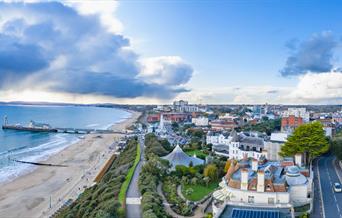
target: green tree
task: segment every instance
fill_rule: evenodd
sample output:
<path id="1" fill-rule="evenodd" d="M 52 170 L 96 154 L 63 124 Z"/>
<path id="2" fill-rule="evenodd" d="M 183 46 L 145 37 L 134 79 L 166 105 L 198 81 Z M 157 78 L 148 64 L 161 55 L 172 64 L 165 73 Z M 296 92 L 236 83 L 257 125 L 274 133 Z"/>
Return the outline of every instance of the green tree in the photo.
<path id="1" fill-rule="evenodd" d="M 204 170 L 204 175 L 205 177 L 209 177 L 211 180 L 212 181 L 216 181 L 218 178 L 218 169 L 216 165 L 214 164 L 210 164 L 206 166 Z"/>
<path id="2" fill-rule="evenodd" d="M 331 148 L 334 155 L 340 160 L 342 160 L 342 139 L 334 139 L 336 140 L 331 141 Z"/>
<path id="3" fill-rule="evenodd" d="M 298 153 L 303 153 L 305 158 L 306 163 L 310 162 L 313 158 L 322 154 L 328 151 L 329 147 L 328 141 L 325 136 L 322 124 L 318 122 L 311 122 L 313 123 L 304 124 L 299 126 L 288 139 L 286 143 L 282 146 L 281 151 L 279 154 L 284 157 L 287 156 L 292 156 Z"/>

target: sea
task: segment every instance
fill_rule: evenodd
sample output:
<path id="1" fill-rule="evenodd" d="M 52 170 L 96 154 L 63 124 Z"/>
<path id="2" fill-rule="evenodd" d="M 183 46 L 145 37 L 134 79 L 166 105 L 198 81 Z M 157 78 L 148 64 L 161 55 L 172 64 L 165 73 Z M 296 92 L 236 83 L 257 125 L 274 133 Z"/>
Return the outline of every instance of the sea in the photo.
<path id="1" fill-rule="evenodd" d="M 4 130 L 0 127 L 0 183 L 4 182 L 8 182 L 35 169 L 36 166 L 32 165 L 15 162 L 12 159 L 24 161 L 31 161 L 35 162 L 45 160 L 50 156 L 55 154 L 62 150 L 68 146 L 81 140 L 80 135 L 73 134 L 57 133 L 30 132 L 10 130 Z M 31 120 L 40 123 L 46 123 L 53 127 L 87 128 L 94 129 L 107 129 L 114 124 L 122 121 L 130 117 L 131 113 L 122 109 L 88 106 L 69 106 L 15 105 L 0 105 L 0 116 L 2 120 L 6 115 L 9 124 L 15 124 L 28 125 Z"/>

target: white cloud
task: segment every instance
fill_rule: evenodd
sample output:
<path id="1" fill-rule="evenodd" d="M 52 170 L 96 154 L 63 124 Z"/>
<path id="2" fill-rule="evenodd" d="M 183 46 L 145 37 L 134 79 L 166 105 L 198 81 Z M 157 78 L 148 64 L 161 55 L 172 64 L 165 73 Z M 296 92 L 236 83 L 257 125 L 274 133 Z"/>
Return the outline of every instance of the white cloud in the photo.
<path id="1" fill-rule="evenodd" d="M 269 86 L 266 85 L 262 86 L 257 86 L 235 87 L 214 87 L 202 89 L 195 89 L 188 93 L 183 93 L 178 96 L 178 98 L 185 98 L 192 102 L 200 103 L 219 104 L 252 104 L 273 103 L 284 103 L 285 98 L 284 100 L 283 96 L 291 90 L 291 87 L 281 87 Z"/>
<path id="2" fill-rule="evenodd" d="M 154 83 L 162 85 L 180 85 L 184 84 L 188 82 L 192 76 L 193 71 L 192 67 L 179 57 L 177 56 L 159 56 L 161 57 L 144 58 L 139 61 L 142 66 L 142 70 L 138 76 L 146 82 L 150 83 Z"/>
<path id="3" fill-rule="evenodd" d="M 328 72 L 326 73 L 317 74 L 309 73 L 304 75 L 299 78 L 299 83 L 289 95 L 285 96 L 285 98 L 291 99 L 296 102 L 301 103 L 327 103 L 342 104 L 342 72 Z"/>
<path id="4" fill-rule="evenodd" d="M 123 35 L 111 32 L 102 22 L 102 17 L 114 17 L 114 12 L 117 6 L 117 2 L 109 1 L 99 1 L 73 2 L 65 1 L 55 2 L 49 1 L 36 3 L 6 3 L 0 2 L 0 14 L 4 17 L 0 19 L 0 90 L 9 89 L 14 86 L 29 90 L 43 87 L 45 91 L 84 95 L 104 95 L 115 98 L 140 98 L 144 97 L 170 99 L 182 92 L 188 91 L 181 86 L 189 80 L 192 74 L 192 67 L 184 62 L 180 57 L 158 57 L 150 59 L 149 63 L 156 67 L 149 78 L 142 78 L 140 72 L 145 70 L 141 69 L 139 56 L 130 45 L 130 40 Z"/>
<path id="5" fill-rule="evenodd" d="M 74 1 L 62 0 L 63 4 L 73 7 L 80 13 L 84 15 L 91 15 L 95 14 L 100 16 L 101 23 L 111 32 L 114 33 L 121 33 L 123 30 L 123 24 L 116 18 L 115 13 L 117 9 L 119 4 L 118 1 L 114 0 L 90 0 Z"/>

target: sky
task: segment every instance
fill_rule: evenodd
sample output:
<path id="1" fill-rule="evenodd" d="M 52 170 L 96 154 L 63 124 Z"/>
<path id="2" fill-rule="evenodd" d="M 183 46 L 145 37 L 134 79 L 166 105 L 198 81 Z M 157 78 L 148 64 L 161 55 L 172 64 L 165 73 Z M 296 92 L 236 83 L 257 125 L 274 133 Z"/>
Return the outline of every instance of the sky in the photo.
<path id="1" fill-rule="evenodd" d="M 342 2 L 306 0 L 298 1 L 204 1 L 181 0 L 165 1 L 109 1 L 41 1 L 7 0 L 0 3 L 0 101 L 37 101 L 91 103 L 116 103 L 139 104 L 170 103 L 174 100 L 183 99 L 192 103 L 227 104 L 342 104 L 342 62 L 341 58 L 342 22 Z"/>

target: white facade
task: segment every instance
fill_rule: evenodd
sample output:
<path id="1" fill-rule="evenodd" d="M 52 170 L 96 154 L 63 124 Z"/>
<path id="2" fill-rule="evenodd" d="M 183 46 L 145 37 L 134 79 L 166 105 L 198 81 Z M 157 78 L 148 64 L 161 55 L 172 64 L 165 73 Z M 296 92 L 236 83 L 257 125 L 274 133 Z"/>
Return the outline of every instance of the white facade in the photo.
<path id="1" fill-rule="evenodd" d="M 282 115 L 284 117 L 289 117 L 290 115 L 294 115 L 296 117 L 301 117 L 303 119 L 304 123 L 306 123 L 310 121 L 310 114 L 307 110 L 306 112 L 306 108 L 288 108 L 288 110 L 283 112 Z"/>
<path id="2" fill-rule="evenodd" d="M 281 150 L 281 148 L 287 140 L 288 134 L 286 133 L 272 133 L 270 139 L 270 140 L 265 142 L 265 150 L 267 150 L 268 155 L 268 159 L 277 161 L 282 160 L 282 158 L 279 154 L 279 153 Z"/>
<path id="3" fill-rule="evenodd" d="M 323 128 L 325 132 L 325 136 L 332 138 L 333 134 L 333 128 L 331 127 L 323 127 Z"/>
<path id="4" fill-rule="evenodd" d="M 239 160 L 243 158 L 246 154 L 247 158 L 253 158 L 259 160 L 259 158 L 263 155 L 265 155 L 267 159 L 268 155 L 266 151 L 262 152 L 263 151 L 245 151 L 240 149 L 240 142 L 231 142 L 229 148 L 229 157 L 232 158 Z"/>
<path id="5" fill-rule="evenodd" d="M 268 205 L 270 206 L 278 204 L 289 204 L 290 202 L 290 193 L 288 192 L 260 192 L 244 190 L 232 188 L 223 183 L 224 184 L 220 184 L 220 187 L 226 189 L 225 191 L 229 192 L 230 193 L 229 197 L 229 201 L 233 203 L 242 203 L 251 204 Z"/>
<path id="6" fill-rule="evenodd" d="M 200 117 L 196 118 L 192 118 L 192 123 L 196 126 L 208 126 L 209 122 L 209 119 L 206 117 Z"/>
<path id="7" fill-rule="evenodd" d="M 253 148 L 252 150 L 253 144 L 249 144 L 247 145 L 251 147 L 251 150 L 241 149 L 242 145 L 246 145 L 246 143 L 240 141 L 231 136 L 226 136 L 222 134 L 211 135 L 213 134 L 209 133 L 208 134 L 206 138 L 206 143 L 208 144 L 210 143 L 214 145 L 225 145 L 228 147 L 229 151 L 229 158 L 233 158 L 238 160 L 243 158 L 245 154 L 249 158 L 253 158 L 259 160 L 259 159 L 263 154 L 267 159 L 268 157 L 267 150 L 263 151 L 259 147 L 253 150 Z M 250 137 L 253 138 L 258 138 L 256 137 Z M 264 141 L 263 144 L 265 144 Z"/>
<path id="8" fill-rule="evenodd" d="M 189 106 L 188 101 L 179 100 L 181 101 L 174 101 L 173 104 L 173 109 L 178 112 L 197 112 L 199 111 L 199 107 L 195 105 L 190 105 Z"/>

